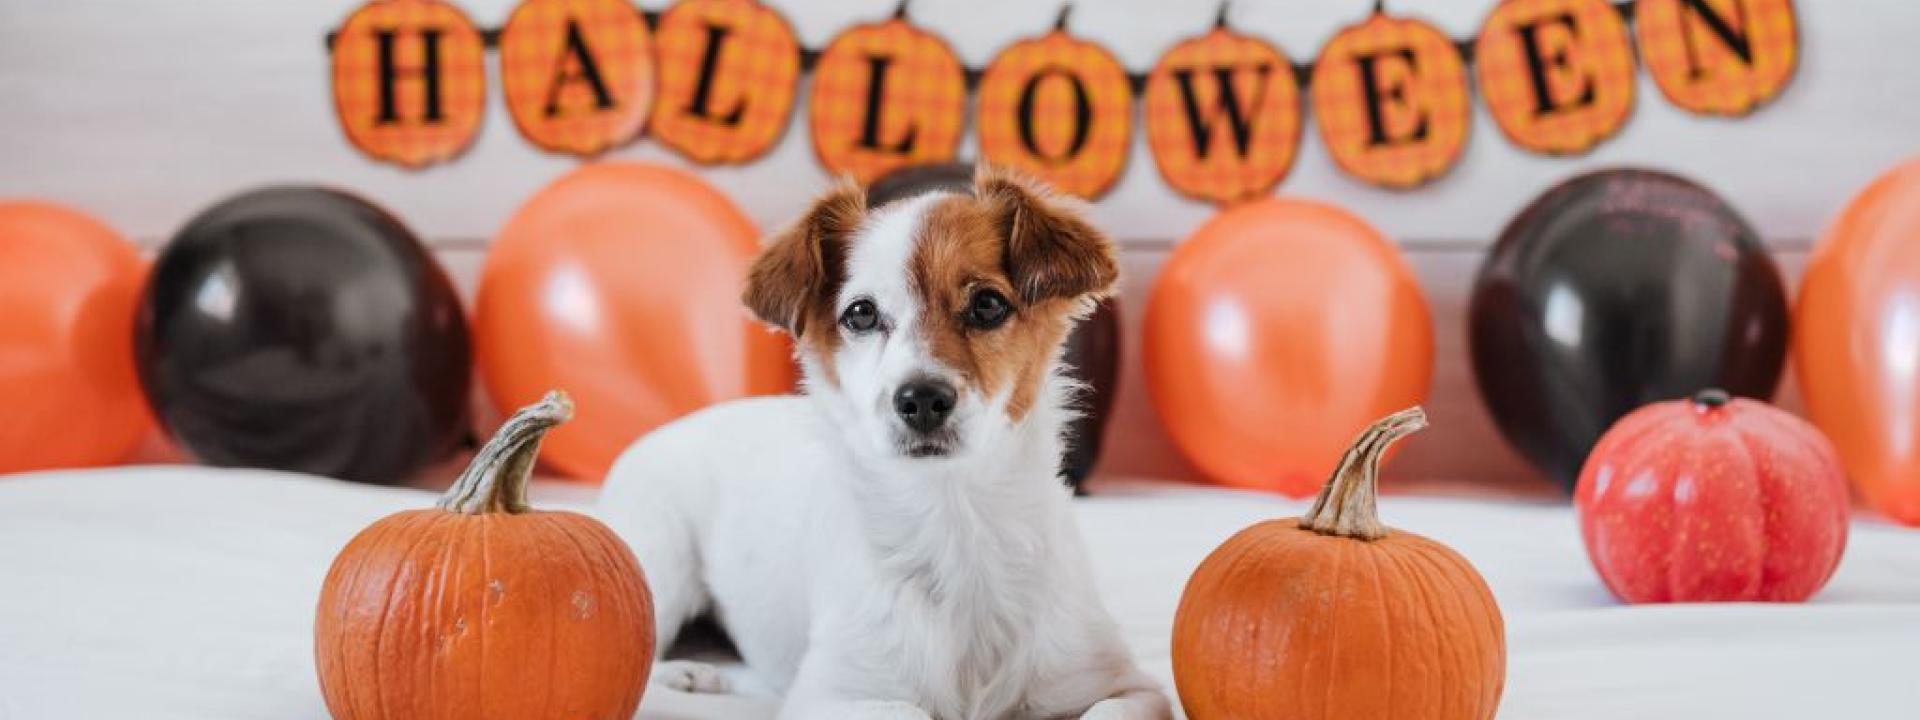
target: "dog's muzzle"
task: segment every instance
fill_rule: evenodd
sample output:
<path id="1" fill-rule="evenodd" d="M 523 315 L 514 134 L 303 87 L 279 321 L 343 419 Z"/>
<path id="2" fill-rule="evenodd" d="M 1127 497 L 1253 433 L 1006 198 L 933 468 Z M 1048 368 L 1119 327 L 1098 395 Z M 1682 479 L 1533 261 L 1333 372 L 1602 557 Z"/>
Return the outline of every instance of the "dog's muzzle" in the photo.
<path id="1" fill-rule="evenodd" d="M 904 455 L 915 458 L 941 457 L 950 453 L 958 440 L 949 423 L 958 400 L 958 394 L 951 383 L 936 378 L 920 377 L 902 384 L 893 395 L 891 404 L 895 414 L 907 431 L 899 440 Z"/>
<path id="2" fill-rule="evenodd" d="M 905 383 L 893 395 L 893 408 L 896 414 L 907 427 L 922 435 L 932 434 L 943 428 L 951 415 L 957 401 L 957 393 L 951 384 L 941 380 L 921 378 Z"/>

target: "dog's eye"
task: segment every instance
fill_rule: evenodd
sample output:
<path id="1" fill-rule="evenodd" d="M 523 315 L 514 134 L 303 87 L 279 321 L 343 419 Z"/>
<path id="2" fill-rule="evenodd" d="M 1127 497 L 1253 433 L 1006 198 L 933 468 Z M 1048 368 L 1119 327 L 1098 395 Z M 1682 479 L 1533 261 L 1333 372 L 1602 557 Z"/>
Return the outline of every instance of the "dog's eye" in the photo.
<path id="1" fill-rule="evenodd" d="M 1008 300 L 998 292 L 991 290 L 980 290 L 973 295 L 965 316 L 967 324 L 976 329 L 988 330 L 996 328 L 1003 324 L 1011 313 L 1012 308 Z"/>
<path id="2" fill-rule="evenodd" d="M 855 332 L 867 332 L 876 328 L 878 324 L 878 314 L 877 309 L 871 301 L 863 299 L 853 303 L 846 308 L 840 318 L 840 323 L 849 330 Z"/>

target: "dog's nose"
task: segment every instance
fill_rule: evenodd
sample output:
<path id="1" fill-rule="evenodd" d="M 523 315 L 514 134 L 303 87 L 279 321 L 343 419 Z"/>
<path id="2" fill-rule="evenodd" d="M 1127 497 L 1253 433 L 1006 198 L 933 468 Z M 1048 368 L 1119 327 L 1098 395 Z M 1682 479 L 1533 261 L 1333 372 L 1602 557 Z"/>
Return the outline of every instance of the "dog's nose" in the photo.
<path id="1" fill-rule="evenodd" d="M 894 409 L 905 424 L 919 432 L 930 432 L 940 427 L 950 415 L 956 401 L 956 392 L 950 384 L 936 380 L 916 380 L 905 384 L 898 389 L 893 398 Z"/>

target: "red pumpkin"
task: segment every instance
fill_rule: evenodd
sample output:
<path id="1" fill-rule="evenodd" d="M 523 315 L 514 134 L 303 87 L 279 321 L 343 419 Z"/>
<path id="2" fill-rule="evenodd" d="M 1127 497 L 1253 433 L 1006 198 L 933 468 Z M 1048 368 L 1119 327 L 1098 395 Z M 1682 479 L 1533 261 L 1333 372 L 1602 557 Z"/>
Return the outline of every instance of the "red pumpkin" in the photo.
<path id="1" fill-rule="evenodd" d="M 1707 390 L 1691 399 L 1650 404 L 1622 418 L 1603 436 L 1587 460 L 1577 483 L 1575 502 L 1590 559 L 1611 591 L 1625 602 L 1802 601 L 1819 590 L 1835 570 L 1847 540 L 1849 503 L 1843 471 L 1834 447 L 1812 425 L 1791 414 L 1758 401 L 1729 398 L 1725 391 Z"/>

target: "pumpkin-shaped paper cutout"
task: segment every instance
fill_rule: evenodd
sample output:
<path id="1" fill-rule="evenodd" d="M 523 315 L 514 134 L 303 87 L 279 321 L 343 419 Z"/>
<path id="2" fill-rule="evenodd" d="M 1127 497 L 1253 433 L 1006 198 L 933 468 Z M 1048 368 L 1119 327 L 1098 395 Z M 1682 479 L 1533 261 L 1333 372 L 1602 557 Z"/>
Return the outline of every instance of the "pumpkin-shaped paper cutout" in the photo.
<path id="1" fill-rule="evenodd" d="M 756 159 L 777 143 L 788 124 L 795 99 L 800 65 L 800 49 L 791 26 L 777 12 L 754 0 L 685 0 L 672 6 L 660 18 L 654 38 L 658 48 L 659 85 L 650 128 L 651 135 L 690 160 L 705 164 L 742 163 Z"/>
<path id="2" fill-rule="evenodd" d="M 903 166 L 950 162 L 956 155 L 967 105 L 965 74 L 959 59 L 944 41 L 897 18 L 883 22 L 856 26 L 841 34 L 822 52 L 814 68 L 809 113 L 814 148 L 819 162 L 834 174 L 847 174 L 864 183 Z"/>
<path id="3" fill-rule="evenodd" d="M 640 133 L 650 111 L 655 85 L 651 36 L 642 13 L 625 0 L 525 0 L 513 12 L 499 35 L 500 72 L 508 110 L 525 139 L 544 150 L 590 156 L 630 141 Z"/>
<path id="4" fill-rule="evenodd" d="M 1158 61 L 1146 80 L 1144 108 L 1148 139 L 1159 173 L 1172 188 L 1188 196 L 1221 204 L 1265 195 L 1286 176 L 1296 155 L 1301 123 L 1300 93 L 1292 64 L 1273 44 L 1218 26 L 1208 33 L 1179 43 Z"/>
<path id="5" fill-rule="evenodd" d="M 1019 42 L 1000 53 L 985 70 L 979 89 L 978 123 L 981 154 L 989 161 L 1023 170 L 1068 192 L 1090 200 L 1108 191 L 1124 169 L 1131 144 L 1133 94 L 1125 67 L 1106 49 L 1058 31 Z"/>
<path id="6" fill-rule="evenodd" d="M 1634 86 L 1632 44 L 1620 13 L 1607 0 L 1505 0 L 1489 15 L 1475 44 L 1476 77 L 1481 95 L 1500 129 L 1513 143 L 1531 151 L 1548 154 L 1580 154 L 1619 131 L 1632 109 Z"/>
<path id="7" fill-rule="evenodd" d="M 360 7 L 349 17 L 335 37 L 331 51 L 332 87 L 336 115 L 348 140 L 369 157 L 415 169 L 452 158 L 466 149 L 477 135 L 485 110 L 486 82 L 484 42 L 479 30 L 459 8 L 439 0 L 375 0 Z"/>
<path id="8" fill-rule="evenodd" d="M 1641 0 L 1635 8 L 1635 31 L 1640 57 L 1668 101 L 1697 114 L 1742 116 L 1782 93 L 1797 65 L 1798 43 L 1795 14 L 1791 0 Z"/>
<path id="9" fill-rule="evenodd" d="M 1460 158 L 1472 119 L 1466 65 L 1450 38 L 1428 22 L 1376 13 L 1363 22 L 1343 29 L 1324 47 L 1314 67 L 1311 84 L 1313 111 L 1321 138 L 1335 162 L 1345 172 L 1367 182 L 1389 188 L 1412 188 L 1446 173 Z"/>

